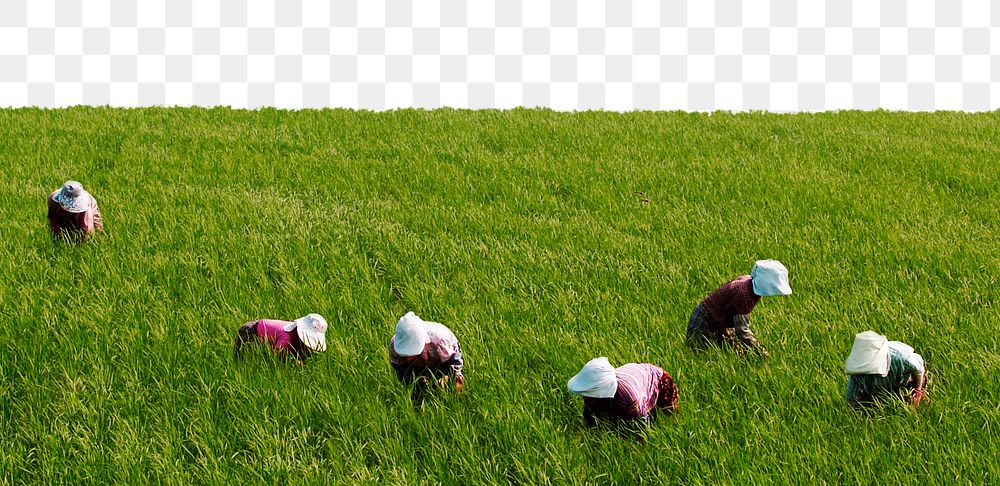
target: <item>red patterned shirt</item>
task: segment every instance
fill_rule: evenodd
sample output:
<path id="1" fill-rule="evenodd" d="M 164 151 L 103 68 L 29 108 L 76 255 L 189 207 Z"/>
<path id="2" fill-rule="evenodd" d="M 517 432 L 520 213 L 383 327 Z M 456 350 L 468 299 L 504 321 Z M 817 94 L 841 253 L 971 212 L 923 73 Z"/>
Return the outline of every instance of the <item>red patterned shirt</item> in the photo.
<path id="1" fill-rule="evenodd" d="M 714 322 L 721 327 L 733 327 L 733 316 L 749 314 L 761 299 L 753 292 L 752 281 L 750 275 L 744 275 L 724 284 L 703 300 L 706 309 Z"/>
<path id="2" fill-rule="evenodd" d="M 452 331 L 442 324 L 433 322 L 424 322 L 430 342 L 426 345 L 423 353 L 414 357 L 402 357 L 396 353 L 394 343 L 395 337 L 390 339 L 389 347 L 390 363 L 401 381 L 408 382 L 418 376 L 433 374 L 441 375 L 452 374 L 461 377 L 464 364 L 459 341 Z"/>

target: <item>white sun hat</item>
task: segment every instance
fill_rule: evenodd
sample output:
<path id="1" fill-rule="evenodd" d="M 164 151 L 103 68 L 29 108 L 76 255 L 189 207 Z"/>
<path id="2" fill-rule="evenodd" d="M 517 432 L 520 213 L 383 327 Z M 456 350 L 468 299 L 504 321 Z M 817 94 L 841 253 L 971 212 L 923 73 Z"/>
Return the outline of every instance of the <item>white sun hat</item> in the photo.
<path id="1" fill-rule="evenodd" d="M 430 339 L 423 320 L 413 312 L 407 312 L 397 323 L 395 330 L 393 346 L 396 353 L 400 356 L 407 357 L 421 354 Z"/>
<path id="2" fill-rule="evenodd" d="M 889 343 L 886 336 L 870 331 L 856 334 L 854 343 L 849 356 L 845 363 L 845 372 L 850 375 L 875 374 L 883 376 L 887 376 L 889 369 Z"/>
<path id="3" fill-rule="evenodd" d="M 76 181 L 66 181 L 54 197 L 53 200 L 61 206 L 65 210 L 71 213 L 81 213 L 87 211 L 91 206 L 92 197 L 88 192 L 84 190 L 82 184 Z"/>
<path id="4" fill-rule="evenodd" d="M 326 350 L 326 346 L 325 333 L 328 328 L 328 323 L 320 314 L 309 314 L 284 326 L 284 331 L 289 332 L 295 329 L 300 340 L 311 350 L 322 352 Z"/>
<path id="5" fill-rule="evenodd" d="M 755 263 L 751 272 L 751 276 L 754 293 L 760 296 L 771 296 L 782 295 L 786 296 L 792 293 L 788 278 L 788 269 L 780 262 L 776 260 L 758 260 Z"/>
<path id="6" fill-rule="evenodd" d="M 593 398 L 610 398 L 615 396 L 617 390 L 618 382 L 614 368 L 606 357 L 598 357 L 585 364 L 580 372 L 568 381 L 568 390 L 574 393 Z"/>

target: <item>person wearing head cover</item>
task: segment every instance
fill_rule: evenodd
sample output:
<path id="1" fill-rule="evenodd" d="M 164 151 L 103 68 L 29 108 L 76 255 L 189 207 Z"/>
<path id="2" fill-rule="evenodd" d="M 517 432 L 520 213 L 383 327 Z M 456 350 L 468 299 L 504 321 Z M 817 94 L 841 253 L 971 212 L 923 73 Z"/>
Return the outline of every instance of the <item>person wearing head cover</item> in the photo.
<path id="1" fill-rule="evenodd" d="M 76 233 L 83 239 L 97 231 L 103 230 L 103 220 L 96 200 L 78 181 L 67 181 L 62 187 L 51 193 L 47 200 L 50 229 L 54 235 Z"/>
<path id="2" fill-rule="evenodd" d="M 722 285 L 696 306 L 690 317 L 687 332 L 687 344 L 692 347 L 699 347 L 709 343 L 721 345 L 727 343 L 736 345 L 738 350 L 742 351 L 747 348 L 755 350 L 768 357 L 768 352 L 758 341 L 750 329 L 749 314 L 763 296 L 791 295 L 792 291 L 790 286 L 787 267 L 775 260 L 759 260 L 754 264 L 751 274 L 738 277 Z"/>
<path id="3" fill-rule="evenodd" d="M 923 358 L 908 345 L 898 341 L 888 341 L 886 337 L 871 331 L 856 334 L 853 346 L 845 364 L 845 371 L 848 376 L 845 395 L 848 403 L 853 406 L 866 405 L 875 402 L 878 398 L 888 396 L 898 396 L 915 405 L 925 397 L 926 374 Z"/>
<path id="4" fill-rule="evenodd" d="M 463 358 L 459 341 L 450 329 L 440 323 L 425 321 L 412 312 L 407 312 L 397 323 L 394 334 L 389 343 L 390 363 L 400 381 L 407 385 L 416 382 L 413 397 L 415 401 L 419 401 L 431 379 L 442 389 L 448 386 L 449 381 L 453 381 L 456 392 L 461 392 L 464 386 L 463 367 Z"/>
<path id="5" fill-rule="evenodd" d="M 570 391 L 583 397 L 584 407 L 583 415 L 588 426 L 596 425 L 598 419 L 614 421 L 640 421 L 648 425 L 654 410 L 659 409 L 669 414 L 679 410 L 679 397 L 677 387 L 669 373 L 655 365 L 647 363 L 630 363 L 617 368 L 613 367 L 606 357 L 599 357 L 588 362 L 579 373 L 569 380 L 568 387 Z"/>
<path id="6" fill-rule="evenodd" d="M 282 358 L 291 357 L 301 364 L 312 352 L 322 352 L 326 350 L 325 333 L 328 327 L 327 321 L 320 314 L 309 314 L 293 321 L 287 321 L 268 319 L 262 319 L 249 322 L 240 327 L 237 333 L 235 345 L 237 358 L 241 356 L 244 345 L 251 342 L 260 342 L 265 344 Z"/>

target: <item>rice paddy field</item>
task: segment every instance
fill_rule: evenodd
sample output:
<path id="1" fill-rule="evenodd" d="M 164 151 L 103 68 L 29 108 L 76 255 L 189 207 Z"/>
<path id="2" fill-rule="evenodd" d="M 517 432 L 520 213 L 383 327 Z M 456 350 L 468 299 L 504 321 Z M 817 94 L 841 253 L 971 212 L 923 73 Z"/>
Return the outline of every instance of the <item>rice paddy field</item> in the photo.
<path id="1" fill-rule="evenodd" d="M 998 311 L 1000 264 L 1000 114 L 853 112 L 812 114 L 560 113 L 544 110 L 394 112 L 76 108 L 0 110 L 0 481 L 6 483 L 381 483 L 385 484 L 986 483 L 1000 476 L 1000 317 Z M 655 362 L 676 377 L 681 410 L 636 433 L 583 427 L 581 400 L 565 384 L 590 358 L 607 355 L 613 364 Z M 752 314 L 752 327 L 772 358 L 744 357 L 723 349 L 695 355 L 683 343 L 688 316 L 703 297 L 762 258 L 779 259 L 790 268 L 793 296 L 765 298 Z M 856 332 L 870 329 L 915 346 L 931 373 L 929 401 L 916 410 L 895 402 L 861 413 L 845 405 L 843 364 Z M 467 383 L 464 395 L 440 394 L 416 409 L 389 367 L 387 345 L 399 316 L 409 311 L 450 326 L 462 342 Z M 276 359 L 259 347 L 237 362 L 232 345 L 237 327 L 256 318 L 294 319 L 314 311 L 328 318 L 327 349 L 301 366 Z M 47 227 L 45 197 L 68 179 L 79 180 L 100 202 L 107 233 L 83 244 L 54 243 Z"/>

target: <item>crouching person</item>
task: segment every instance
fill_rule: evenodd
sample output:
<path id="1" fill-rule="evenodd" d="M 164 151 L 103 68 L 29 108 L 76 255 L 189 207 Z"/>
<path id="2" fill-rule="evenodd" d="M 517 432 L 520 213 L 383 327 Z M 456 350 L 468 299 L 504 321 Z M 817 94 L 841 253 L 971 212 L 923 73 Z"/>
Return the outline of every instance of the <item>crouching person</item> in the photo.
<path id="1" fill-rule="evenodd" d="M 300 364 L 313 352 L 322 352 L 326 350 L 325 333 L 328 327 L 327 321 L 320 314 L 310 314 L 294 321 L 287 321 L 268 319 L 262 319 L 246 323 L 238 329 L 235 343 L 236 357 L 241 357 L 244 346 L 252 342 L 260 342 L 272 349 L 277 355 L 284 359 L 290 357 Z"/>
<path id="2" fill-rule="evenodd" d="M 594 426 L 599 419 L 621 422 L 639 422 L 648 425 L 654 410 L 659 409 L 667 413 L 679 411 L 678 389 L 671 376 L 658 366 L 646 363 L 630 363 L 614 369 L 606 357 L 599 357 L 588 362 L 579 373 L 569 380 L 568 387 L 570 391 L 583 397 L 584 407 L 583 415 L 588 426 Z"/>
<path id="3" fill-rule="evenodd" d="M 879 399 L 892 396 L 899 397 L 914 405 L 919 403 L 925 398 L 926 374 L 923 358 L 908 345 L 898 341 L 888 341 L 886 337 L 871 331 L 856 334 L 851 352 L 845 363 L 845 371 L 848 376 L 846 391 L 846 401 L 852 406 L 870 405 Z"/>
<path id="4" fill-rule="evenodd" d="M 463 359 L 458 339 L 447 327 L 439 323 L 425 321 L 412 312 L 408 312 L 397 323 L 394 335 L 390 340 L 389 347 L 390 363 L 400 381 L 406 385 L 414 384 L 413 401 L 419 405 L 422 401 L 431 383 L 442 389 L 448 388 L 450 382 L 454 384 L 455 392 L 462 392 L 464 385 L 464 378 L 462 374 Z"/>
<path id="5" fill-rule="evenodd" d="M 693 348 L 700 348 L 707 344 L 732 344 L 740 351 L 752 349 L 767 357 L 769 352 L 757 340 L 750 328 L 749 314 L 758 303 L 763 296 L 790 295 L 792 291 L 789 284 L 787 267 L 775 260 L 760 260 L 755 263 L 750 275 L 738 277 L 721 286 L 702 301 L 691 314 L 687 330 L 687 344 Z"/>
<path id="6" fill-rule="evenodd" d="M 76 181 L 67 181 L 61 188 L 51 193 L 47 200 L 48 216 L 51 230 L 54 236 L 79 236 L 81 240 L 85 239 L 96 232 L 103 230 L 103 220 L 96 199 L 88 192 L 84 190 L 82 185 Z"/>

